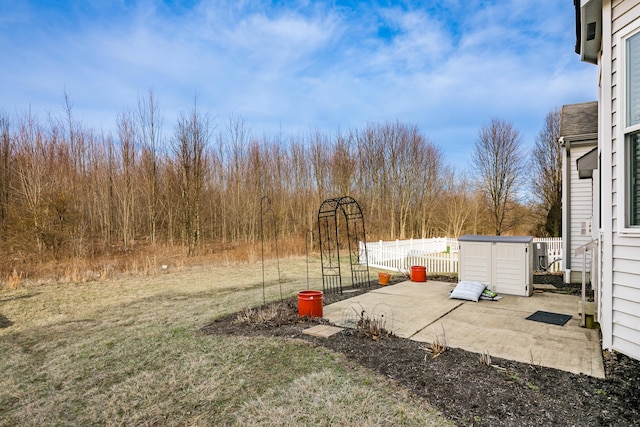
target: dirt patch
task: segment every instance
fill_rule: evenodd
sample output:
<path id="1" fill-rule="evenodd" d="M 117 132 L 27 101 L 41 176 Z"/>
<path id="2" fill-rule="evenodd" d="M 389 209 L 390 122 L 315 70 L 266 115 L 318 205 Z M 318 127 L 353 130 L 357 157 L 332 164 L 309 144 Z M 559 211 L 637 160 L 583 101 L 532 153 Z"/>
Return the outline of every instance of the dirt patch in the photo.
<path id="1" fill-rule="evenodd" d="M 556 288 L 553 292 L 570 295 L 581 296 L 582 292 L 582 283 L 564 283 L 564 273 L 536 273 L 533 277 L 533 284 L 552 285 Z M 585 294 L 587 301 L 594 301 L 594 291 L 590 283 L 586 283 L 585 290 Z"/>
<path id="2" fill-rule="evenodd" d="M 640 362 L 616 353 L 604 352 L 606 380 L 543 367 L 495 358 L 488 358 L 476 353 L 450 348 L 434 356 L 429 344 L 416 342 L 373 330 L 364 321 L 362 328 L 345 330 L 329 338 L 320 338 L 303 334 L 302 330 L 327 321 L 320 319 L 300 318 L 297 314 L 297 297 L 271 305 L 227 316 L 201 328 L 201 333 L 249 336 L 261 335 L 305 340 L 343 354 L 360 364 L 399 382 L 459 425 L 497 426 L 584 425 L 636 425 L 640 417 Z M 340 295 L 325 295 L 324 302 L 328 304 L 368 291 L 360 290 Z"/>

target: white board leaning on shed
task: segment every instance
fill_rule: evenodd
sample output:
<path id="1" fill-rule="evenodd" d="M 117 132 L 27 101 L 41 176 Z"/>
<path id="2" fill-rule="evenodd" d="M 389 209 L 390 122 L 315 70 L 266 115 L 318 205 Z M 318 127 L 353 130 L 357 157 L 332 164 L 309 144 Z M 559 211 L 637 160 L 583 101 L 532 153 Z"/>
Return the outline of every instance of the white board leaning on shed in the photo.
<path id="1" fill-rule="evenodd" d="M 463 235 L 458 240 L 460 245 L 459 262 L 459 281 L 476 281 L 490 284 L 487 288 L 499 294 L 523 296 L 530 296 L 533 292 L 533 236 L 497 236 Z"/>

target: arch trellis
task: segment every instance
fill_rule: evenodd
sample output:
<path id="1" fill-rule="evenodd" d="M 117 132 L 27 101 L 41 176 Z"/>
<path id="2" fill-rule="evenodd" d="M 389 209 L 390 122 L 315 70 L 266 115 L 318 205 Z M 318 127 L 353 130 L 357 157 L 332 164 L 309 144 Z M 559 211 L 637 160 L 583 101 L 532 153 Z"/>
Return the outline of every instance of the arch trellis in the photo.
<path id="1" fill-rule="evenodd" d="M 368 264 L 366 253 L 366 239 L 363 212 L 356 200 L 348 196 L 327 199 L 322 203 L 318 212 L 318 221 L 319 241 L 321 256 L 323 287 L 325 293 L 343 293 L 340 259 L 340 249 L 347 247 L 349 254 L 349 260 L 351 268 L 352 288 L 369 287 L 370 283 Z M 338 212 L 344 215 L 344 221 L 339 220 Z M 363 242 L 362 253 L 360 243 Z M 346 236 L 346 243 L 343 241 Z"/>

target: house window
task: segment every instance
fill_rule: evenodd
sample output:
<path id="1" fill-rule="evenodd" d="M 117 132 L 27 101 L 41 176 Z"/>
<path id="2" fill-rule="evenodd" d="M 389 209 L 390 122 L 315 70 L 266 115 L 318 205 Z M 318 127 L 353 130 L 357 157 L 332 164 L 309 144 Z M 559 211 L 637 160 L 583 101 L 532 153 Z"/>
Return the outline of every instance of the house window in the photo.
<path id="1" fill-rule="evenodd" d="M 625 163 L 626 179 L 624 180 L 626 189 L 626 227 L 640 227 L 640 33 L 636 33 L 625 40 L 625 73 L 626 77 L 625 82 L 626 107 L 625 124 Z"/>
<path id="2" fill-rule="evenodd" d="M 640 133 L 636 133 L 628 136 L 628 147 L 627 147 L 629 171 L 629 198 L 628 196 L 629 203 L 628 226 L 640 226 Z"/>
<path id="3" fill-rule="evenodd" d="M 640 124 L 640 32 L 626 40 L 626 61 L 626 75 L 627 79 L 626 84 L 626 108 L 627 112 L 626 119 L 626 126 L 628 127 Z"/>

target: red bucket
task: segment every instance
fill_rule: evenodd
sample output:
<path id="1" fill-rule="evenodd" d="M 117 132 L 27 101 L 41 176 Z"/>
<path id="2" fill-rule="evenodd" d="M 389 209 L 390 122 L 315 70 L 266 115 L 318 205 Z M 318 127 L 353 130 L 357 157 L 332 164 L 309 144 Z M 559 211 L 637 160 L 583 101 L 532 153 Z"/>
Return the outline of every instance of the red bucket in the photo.
<path id="1" fill-rule="evenodd" d="M 389 284 L 389 282 L 391 275 L 392 274 L 381 272 L 378 273 L 379 277 L 379 284 L 384 286 Z"/>
<path id="2" fill-rule="evenodd" d="M 418 282 L 426 282 L 426 267 L 424 266 L 411 266 L 411 281 Z"/>
<path id="3" fill-rule="evenodd" d="M 323 291 L 308 290 L 298 291 L 298 316 L 323 317 Z"/>

